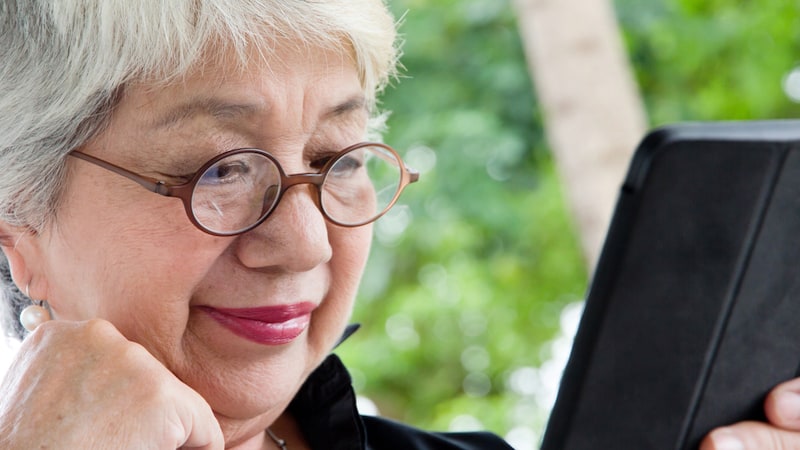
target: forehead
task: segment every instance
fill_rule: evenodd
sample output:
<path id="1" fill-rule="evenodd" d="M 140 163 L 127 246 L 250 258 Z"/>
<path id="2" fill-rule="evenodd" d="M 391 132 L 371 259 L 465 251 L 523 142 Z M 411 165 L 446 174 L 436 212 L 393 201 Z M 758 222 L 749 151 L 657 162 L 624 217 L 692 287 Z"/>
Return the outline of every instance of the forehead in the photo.
<path id="1" fill-rule="evenodd" d="M 150 128 L 157 129 L 167 128 L 188 119 L 201 115 L 222 121 L 233 120 L 264 113 L 288 113 L 300 109 L 304 113 L 319 111 L 320 115 L 336 112 L 367 109 L 366 98 L 351 52 L 345 47 L 331 49 L 285 43 L 267 50 L 251 46 L 244 55 L 231 50 L 208 53 L 201 63 L 179 79 L 168 82 L 138 82 L 127 87 L 115 115 L 138 118 Z"/>

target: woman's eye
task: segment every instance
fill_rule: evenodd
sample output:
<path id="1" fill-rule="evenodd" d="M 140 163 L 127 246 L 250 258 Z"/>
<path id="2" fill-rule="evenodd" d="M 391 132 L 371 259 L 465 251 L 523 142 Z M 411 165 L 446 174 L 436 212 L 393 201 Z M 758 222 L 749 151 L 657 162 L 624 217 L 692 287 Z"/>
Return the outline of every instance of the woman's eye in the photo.
<path id="1" fill-rule="evenodd" d="M 200 178 L 199 183 L 206 184 L 222 184 L 235 182 L 247 176 L 250 172 L 250 167 L 243 161 L 222 161 L 207 169 Z"/>
<path id="2" fill-rule="evenodd" d="M 323 169 L 335 155 L 334 153 L 334 155 L 319 157 L 315 159 L 310 163 L 310 167 L 318 171 Z"/>
<path id="3" fill-rule="evenodd" d="M 341 157 L 331 166 L 330 171 L 331 174 L 338 177 L 343 177 L 350 176 L 357 171 L 363 166 L 363 159 L 357 156 L 356 152 L 351 152 Z"/>

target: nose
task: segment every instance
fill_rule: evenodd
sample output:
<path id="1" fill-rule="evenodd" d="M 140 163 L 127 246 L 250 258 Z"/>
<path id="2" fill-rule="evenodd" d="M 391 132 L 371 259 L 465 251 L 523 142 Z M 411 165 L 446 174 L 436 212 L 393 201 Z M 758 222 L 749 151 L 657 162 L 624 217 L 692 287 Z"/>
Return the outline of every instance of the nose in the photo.
<path id="1" fill-rule="evenodd" d="M 330 260 L 333 253 L 328 234 L 328 224 L 317 205 L 315 187 L 308 184 L 300 184 L 292 187 L 285 192 L 280 202 L 267 220 L 256 228 L 239 236 L 235 245 L 236 255 L 243 265 L 252 268 L 281 270 L 291 272 L 301 272 L 308 271 Z"/>

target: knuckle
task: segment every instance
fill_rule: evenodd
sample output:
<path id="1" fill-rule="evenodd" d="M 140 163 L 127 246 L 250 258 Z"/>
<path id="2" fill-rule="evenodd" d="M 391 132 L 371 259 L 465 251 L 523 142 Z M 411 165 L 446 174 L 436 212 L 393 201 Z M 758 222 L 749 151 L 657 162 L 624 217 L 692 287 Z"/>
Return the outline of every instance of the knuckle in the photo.
<path id="1" fill-rule="evenodd" d="M 119 333 L 115 327 L 109 322 L 102 319 L 94 318 L 83 322 L 83 328 L 90 334 L 105 338 L 119 336 Z"/>
<path id="2" fill-rule="evenodd" d="M 155 360 L 153 356 L 141 345 L 135 342 L 127 341 L 119 351 L 118 358 L 123 361 L 132 368 L 144 371 L 151 371 L 153 368 Z"/>
<path id="3" fill-rule="evenodd" d="M 30 344 L 37 345 L 41 344 L 49 338 L 53 334 L 57 332 L 57 330 L 61 328 L 57 322 L 58 321 L 49 321 L 41 324 L 28 334 L 25 341 Z"/>
<path id="4" fill-rule="evenodd" d="M 76 327 L 75 323 L 63 321 L 54 320 L 42 323 L 27 335 L 23 341 L 23 345 L 30 347 L 48 348 L 59 342 L 68 341 L 73 340 Z"/>

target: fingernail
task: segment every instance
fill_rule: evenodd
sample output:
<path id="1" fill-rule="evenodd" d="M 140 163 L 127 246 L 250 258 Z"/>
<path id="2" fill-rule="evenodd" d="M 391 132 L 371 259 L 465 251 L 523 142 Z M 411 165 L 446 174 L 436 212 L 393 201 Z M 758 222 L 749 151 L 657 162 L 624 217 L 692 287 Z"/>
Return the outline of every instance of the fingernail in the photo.
<path id="1" fill-rule="evenodd" d="M 713 443 L 713 448 L 716 450 L 746 450 L 742 442 L 734 432 L 728 429 L 721 429 L 716 431 L 710 436 Z"/>

